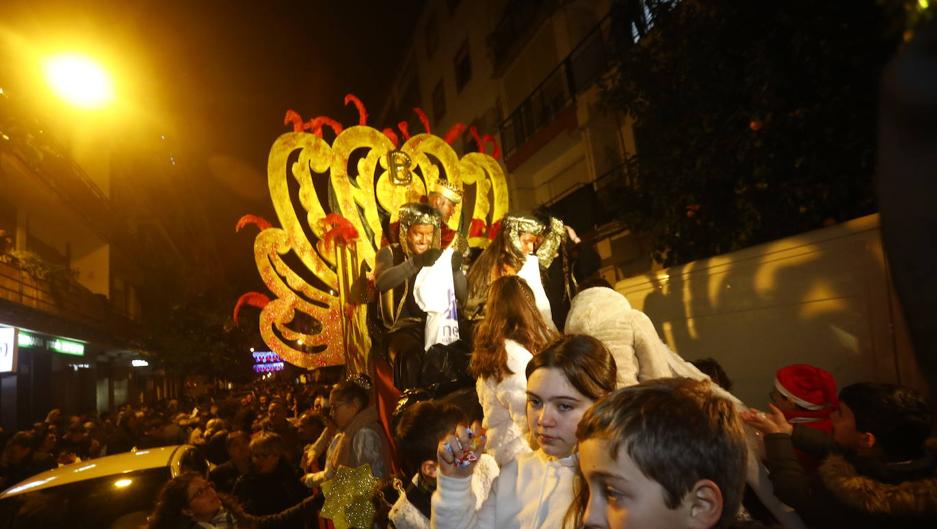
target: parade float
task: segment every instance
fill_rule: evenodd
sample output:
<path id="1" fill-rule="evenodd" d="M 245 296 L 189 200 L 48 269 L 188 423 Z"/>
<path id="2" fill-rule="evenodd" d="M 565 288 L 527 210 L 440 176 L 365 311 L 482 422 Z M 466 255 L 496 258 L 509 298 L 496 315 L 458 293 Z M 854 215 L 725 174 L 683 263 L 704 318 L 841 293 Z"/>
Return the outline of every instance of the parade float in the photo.
<path id="1" fill-rule="evenodd" d="M 462 192 L 465 199 L 457 205 L 448 225 L 467 247 L 484 248 L 508 209 L 509 196 L 498 147 L 493 137 L 461 124 L 454 125 L 442 136 L 432 135 L 428 117 L 420 108 L 415 110 L 424 132 L 411 133 L 406 122 L 380 130 L 368 125 L 368 115 L 363 103 L 353 95 L 345 96 L 345 105 L 353 104 L 358 113 L 358 123 L 347 127 L 330 117 L 320 116 L 305 120 L 293 110 L 287 112 L 283 123 L 293 128 L 276 139 L 270 150 L 267 169 L 268 187 L 279 225 L 255 215 L 244 215 L 237 224 L 237 231 L 251 224 L 260 230 L 254 241 L 254 257 L 259 272 L 269 292 L 249 292 L 240 297 L 233 312 L 237 322 L 244 306 L 259 308 L 259 330 L 267 346 L 286 362 L 305 369 L 344 364 L 349 373 L 367 372 L 372 339 L 368 329 L 368 302 L 373 299 L 373 276 L 375 254 L 386 240 L 385 233 L 403 203 L 421 201 L 441 179 Z M 466 134 L 471 134 L 479 152 L 458 153 L 452 146 Z"/>

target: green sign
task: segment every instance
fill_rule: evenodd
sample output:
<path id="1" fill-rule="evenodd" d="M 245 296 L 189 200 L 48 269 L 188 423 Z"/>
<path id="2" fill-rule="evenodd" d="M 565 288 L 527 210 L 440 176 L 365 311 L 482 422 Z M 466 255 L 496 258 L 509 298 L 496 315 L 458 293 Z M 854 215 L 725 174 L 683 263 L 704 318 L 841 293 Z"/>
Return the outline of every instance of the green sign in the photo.
<path id="1" fill-rule="evenodd" d="M 20 330 L 18 337 L 17 342 L 20 347 L 31 348 L 35 347 L 40 348 L 44 347 L 56 352 L 63 354 L 79 356 L 83 356 L 84 352 L 84 343 L 59 337 L 53 337 L 45 338 Z"/>

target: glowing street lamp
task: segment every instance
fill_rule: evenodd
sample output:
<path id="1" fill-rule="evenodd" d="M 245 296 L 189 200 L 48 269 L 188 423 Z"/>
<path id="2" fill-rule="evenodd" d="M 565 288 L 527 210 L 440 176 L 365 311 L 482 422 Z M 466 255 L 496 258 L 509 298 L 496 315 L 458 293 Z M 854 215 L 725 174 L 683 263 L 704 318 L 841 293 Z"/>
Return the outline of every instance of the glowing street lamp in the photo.
<path id="1" fill-rule="evenodd" d="M 58 96 L 76 106 L 89 109 L 100 108 L 112 101 L 114 97 L 112 80 L 108 74 L 97 62 L 83 55 L 71 53 L 52 56 L 44 61 L 43 68 L 47 80 Z"/>

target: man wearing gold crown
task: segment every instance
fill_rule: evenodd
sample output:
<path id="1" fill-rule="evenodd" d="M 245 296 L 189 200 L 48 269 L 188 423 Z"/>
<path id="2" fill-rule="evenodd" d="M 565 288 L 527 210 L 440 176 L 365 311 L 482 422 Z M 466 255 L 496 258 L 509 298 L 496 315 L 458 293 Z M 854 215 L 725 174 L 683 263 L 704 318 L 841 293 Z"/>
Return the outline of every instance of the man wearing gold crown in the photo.
<path id="1" fill-rule="evenodd" d="M 429 194 L 427 198 L 428 204 L 436 209 L 440 212 L 442 218 L 441 231 L 441 248 L 448 248 L 459 232 L 448 227 L 448 222 L 454 212 L 456 207 L 462 201 L 462 190 L 455 185 L 446 180 L 438 180 Z"/>
<path id="2" fill-rule="evenodd" d="M 424 335 L 427 313 L 421 309 L 413 294 L 417 277 L 424 267 L 432 267 L 443 253 L 440 247 L 442 216 L 439 211 L 427 204 L 409 203 L 401 206 L 398 215 L 398 241 L 384 247 L 377 253 L 374 272 L 375 286 L 380 296 L 380 310 L 382 321 L 387 332 L 385 339 L 388 359 L 393 365 L 395 386 L 401 390 L 423 385 L 420 376 L 423 369 L 425 344 Z M 456 300 L 463 300 L 465 295 L 465 277 L 460 268 L 460 261 L 454 252 L 451 260 L 452 276 Z"/>
<path id="3" fill-rule="evenodd" d="M 537 306 L 548 326 L 555 328 L 549 301 L 546 295 L 541 277 L 541 267 L 545 269 L 549 268 L 567 232 L 562 222 L 554 218 L 549 219 L 549 225 L 532 215 L 518 214 L 508 214 L 502 219 L 500 231 L 472 265 L 468 275 L 468 297 L 465 316 L 472 321 L 478 321 L 484 318 L 484 308 L 491 282 L 500 277 L 507 275 L 519 275 L 524 278 L 534 292 Z"/>
<path id="4" fill-rule="evenodd" d="M 464 238 L 460 237 L 458 231 L 451 229 L 447 223 L 454 213 L 456 206 L 462 201 L 462 190 L 457 186 L 445 180 L 438 180 L 426 197 L 422 197 L 421 201 L 436 209 L 440 214 L 441 218 L 440 229 L 440 249 L 446 249 L 456 240 L 458 254 L 464 252 L 467 244 Z M 399 242 L 399 221 L 390 224 L 382 242 L 383 245 Z"/>

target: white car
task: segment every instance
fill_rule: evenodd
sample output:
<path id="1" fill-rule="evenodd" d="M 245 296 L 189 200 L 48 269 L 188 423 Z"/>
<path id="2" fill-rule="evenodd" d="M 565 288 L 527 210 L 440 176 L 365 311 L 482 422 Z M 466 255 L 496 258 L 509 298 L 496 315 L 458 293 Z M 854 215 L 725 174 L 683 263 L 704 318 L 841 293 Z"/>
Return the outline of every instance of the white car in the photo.
<path id="1" fill-rule="evenodd" d="M 147 516 L 153 509 L 158 492 L 168 480 L 186 470 L 204 471 L 205 459 L 193 445 L 177 445 L 134 451 L 75 463 L 40 473 L 25 480 L 0 493 L 0 529 L 136 529 L 145 525 Z"/>

